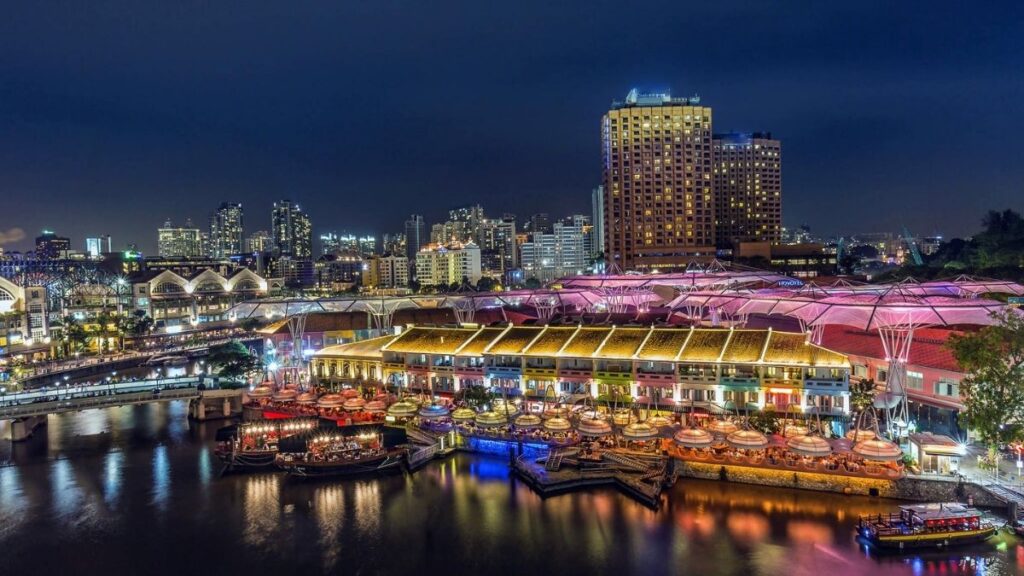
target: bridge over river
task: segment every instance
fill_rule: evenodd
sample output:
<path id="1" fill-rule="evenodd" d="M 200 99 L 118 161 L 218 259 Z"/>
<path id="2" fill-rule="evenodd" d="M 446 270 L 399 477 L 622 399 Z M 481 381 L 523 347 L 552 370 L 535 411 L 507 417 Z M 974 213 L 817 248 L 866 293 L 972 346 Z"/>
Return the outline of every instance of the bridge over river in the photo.
<path id="1" fill-rule="evenodd" d="M 218 378 L 201 375 L 78 386 L 62 386 L 0 395 L 0 420 L 12 420 L 11 435 L 13 441 L 26 440 L 36 427 L 45 423 L 47 416 L 78 411 L 157 402 L 189 400 L 189 417 L 204 419 L 215 416 L 228 417 L 241 411 L 241 391 L 233 389 L 218 389 Z"/>

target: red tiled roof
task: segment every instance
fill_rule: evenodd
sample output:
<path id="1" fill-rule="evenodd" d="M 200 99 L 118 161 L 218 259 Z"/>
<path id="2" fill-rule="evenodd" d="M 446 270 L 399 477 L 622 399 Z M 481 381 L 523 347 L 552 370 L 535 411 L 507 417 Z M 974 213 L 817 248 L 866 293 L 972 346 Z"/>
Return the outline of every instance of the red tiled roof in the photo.
<path id="1" fill-rule="evenodd" d="M 919 328 L 915 332 L 910 352 L 908 365 L 925 367 L 954 372 L 961 371 L 952 354 L 945 344 L 951 334 L 958 333 L 951 330 L 935 328 Z M 842 326 L 834 325 L 826 327 L 823 336 L 822 345 L 826 348 L 849 355 L 884 360 L 885 356 L 880 337 L 877 332 L 868 332 Z"/>

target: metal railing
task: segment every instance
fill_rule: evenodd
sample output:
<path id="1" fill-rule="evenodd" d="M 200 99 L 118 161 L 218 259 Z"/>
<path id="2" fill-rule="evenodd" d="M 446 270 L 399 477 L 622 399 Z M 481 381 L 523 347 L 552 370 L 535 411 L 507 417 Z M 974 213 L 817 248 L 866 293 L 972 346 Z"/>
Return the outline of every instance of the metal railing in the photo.
<path id="1" fill-rule="evenodd" d="M 68 387 L 59 385 L 51 389 L 43 389 L 0 395 L 0 419 L 18 418 L 73 411 L 98 407 L 110 407 L 119 405 L 197 397 L 200 385 L 212 387 L 215 381 L 207 376 L 189 376 L 138 381 Z"/>
<path id="2" fill-rule="evenodd" d="M 156 388 L 150 391 L 79 397 L 53 401 L 32 402 L 25 404 L 7 405 L 0 407 L 0 419 L 13 419 L 56 414 L 89 409 L 106 408 L 134 404 L 195 398 L 200 395 L 200 390 L 195 386 L 191 387 L 161 390 Z"/>

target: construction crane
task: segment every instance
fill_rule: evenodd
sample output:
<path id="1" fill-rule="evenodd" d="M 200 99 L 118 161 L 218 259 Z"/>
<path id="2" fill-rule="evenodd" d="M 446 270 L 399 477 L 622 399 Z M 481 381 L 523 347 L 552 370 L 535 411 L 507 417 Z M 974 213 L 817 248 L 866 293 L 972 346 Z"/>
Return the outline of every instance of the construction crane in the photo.
<path id="1" fill-rule="evenodd" d="M 903 228 L 903 240 L 910 252 L 913 261 L 916 266 L 921 266 L 924 264 L 923 259 L 918 248 L 916 241 L 912 236 L 905 225 Z"/>

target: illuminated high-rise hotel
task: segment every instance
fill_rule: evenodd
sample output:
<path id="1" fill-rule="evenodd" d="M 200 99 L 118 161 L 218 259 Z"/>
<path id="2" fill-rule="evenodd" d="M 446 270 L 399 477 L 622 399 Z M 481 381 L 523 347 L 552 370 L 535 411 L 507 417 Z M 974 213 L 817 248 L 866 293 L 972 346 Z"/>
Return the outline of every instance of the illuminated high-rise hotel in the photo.
<path id="1" fill-rule="evenodd" d="M 669 93 L 642 94 L 633 89 L 623 102 L 616 102 L 602 120 L 602 146 L 606 259 L 623 270 L 640 269 L 678 268 L 697 258 L 708 258 L 714 255 L 714 225 L 712 125 L 712 109 L 699 104 L 699 98 L 672 98 Z"/>
<path id="2" fill-rule="evenodd" d="M 782 219 L 781 142 L 772 138 L 770 133 L 728 133 L 713 136 L 713 146 L 715 155 L 713 185 L 715 197 L 716 242 L 719 248 L 731 248 L 742 242 L 764 242 L 777 243 L 781 242 Z"/>

